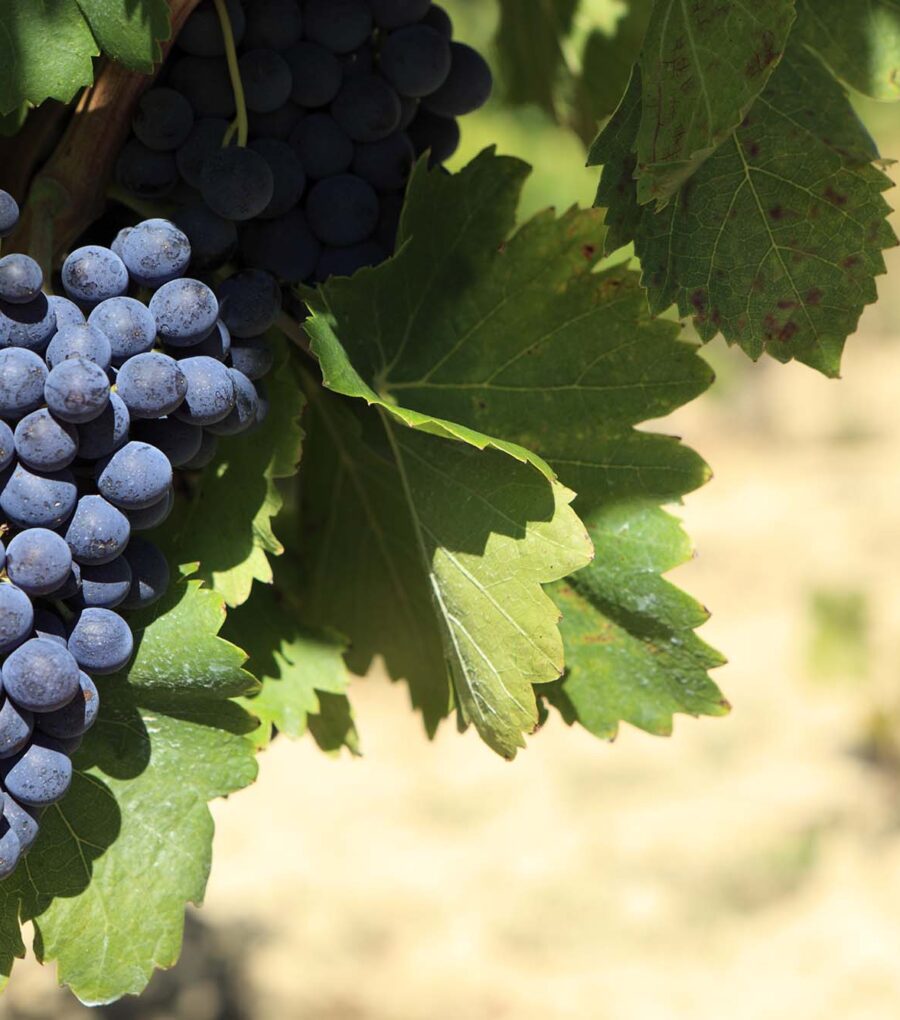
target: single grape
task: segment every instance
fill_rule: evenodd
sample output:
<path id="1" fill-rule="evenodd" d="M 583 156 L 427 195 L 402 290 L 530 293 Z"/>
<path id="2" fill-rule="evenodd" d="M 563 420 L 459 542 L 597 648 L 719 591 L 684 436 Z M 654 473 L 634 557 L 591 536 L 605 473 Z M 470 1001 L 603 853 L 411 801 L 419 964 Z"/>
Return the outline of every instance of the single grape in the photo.
<path id="1" fill-rule="evenodd" d="M 34 843 L 39 832 L 38 811 L 19 804 L 7 793 L 2 793 L 3 807 L 3 817 L 17 835 L 22 853 L 27 852 Z"/>
<path id="2" fill-rule="evenodd" d="M 253 150 L 245 148 L 224 148 L 211 155 L 204 164 L 201 179 L 201 193 L 204 200 L 212 211 L 226 219 L 241 221 L 251 219 L 264 211 L 272 199 L 274 192 L 274 182 L 272 172 L 265 158 Z"/>
<path id="3" fill-rule="evenodd" d="M 54 295 L 50 295 L 47 299 L 51 309 L 55 316 L 57 331 L 69 326 L 84 324 L 86 320 L 84 314 L 76 304 L 66 297 Z"/>
<path id="4" fill-rule="evenodd" d="M 363 73 L 372 73 L 375 68 L 375 50 L 371 39 L 367 39 L 360 47 L 348 53 L 340 55 L 338 59 L 341 66 L 343 79 Z"/>
<path id="5" fill-rule="evenodd" d="M 380 28 L 393 29 L 419 21 L 427 15 L 430 6 L 430 0 L 370 0 L 375 22 Z"/>
<path id="6" fill-rule="evenodd" d="M 234 384 L 228 368 L 221 362 L 209 357 L 200 356 L 185 358 L 179 363 L 187 380 L 187 392 L 183 403 L 174 416 L 180 420 L 196 426 L 207 426 L 223 420 L 233 409 L 235 401 Z"/>
<path id="7" fill-rule="evenodd" d="M 187 53 L 201 57 L 211 57 L 220 56 L 225 53 L 225 43 L 218 14 L 212 0 L 203 0 L 189 16 L 177 38 L 177 45 Z M 236 45 L 242 41 L 246 27 L 246 19 L 240 0 L 226 0 L 226 9 Z"/>
<path id="8" fill-rule="evenodd" d="M 233 256 L 238 244 L 238 231 L 234 223 L 217 215 L 207 208 L 202 200 L 175 212 L 175 222 L 188 238 L 191 250 L 192 265 L 196 269 L 212 269 L 224 264 Z"/>
<path id="9" fill-rule="evenodd" d="M 106 334 L 95 325 L 82 322 L 81 324 L 63 326 L 59 328 L 46 350 L 45 359 L 50 368 L 54 368 L 63 361 L 75 357 L 83 358 L 96 364 L 105 372 L 111 366 L 112 352 L 110 341 Z"/>
<path id="10" fill-rule="evenodd" d="M 30 739 L 33 731 L 34 717 L 30 711 L 18 707 L 8 698 L 0 696 L 0 758 L 6 758 L 16 754 L 23 749 Z"/>
<path id="11" fill-rule="evenodd" d="M 321 113 L 314 113 L 304 118 L 289 138 L 289 142 L 297 153 L 307 176 L 313 179 L 320 179 L 342 173 L 350 167 L 354 153 L 353 141 L 329 114 Z"/>
<path id="12" fill-rule="evenodd" d="M 358 143 L 355 148 L 352 170 L 355 175 L 367 181 L 378 191 L 397 191 L 403 189 L 409 177 L 415 158 L 415 153 L 412 142 L 407 134 L 399 131 L 380 141 L 368 143 Z"/>
<path id="13" fill-rule="evenodd" d="M 137 138 L 130 138 L 119 154 L 116 165 L 116 179 L 122 188 L 132 194 L 143 198 L 156 199 L 168 195 L 178 182 L 178 172 L 174 156 L 168 152 L 155 152 L 144 145 Z"/>
<path id="14" fill-rule="evenodd" d="M 117 393 L 111 393 L 109 403 L 103 412 L 92 421 L 78 427 L 80 457 L 88 461 L 93 461 L 108 456 L 123 445 L 128 440 L 130 419 L 127 408 Z"/>
<path id="15" fill-rule="evenodd" d="M 274 354 L 268 340 L 264 337 L 242 339 L 239 345 L 233 346 L 231 350 L 231 365 L 250 379 L 256 381 L 268 375 L 274 364 Z"/>
<path id="16" fill-rule="evenodd" d="M 191 260 L 191 247 L 187 236 L 170 221 L 162 219 L 152 219 L 141 222 L 132 230 L 123 245 L 122 259 L 132 279 L 139 285 L 155 289 L 168 282 L 183 276 Z"/>
<path id="17" fill-rule="evenodd" d="M 161 417 L 172 413 L 183 401 L 187 386 L 185 377 L 177 362 L 167 355 L 154 351 L 132 357 L 120 369 L 117 378 L 117 392 L 128 408 L 131 420 Z"/>
<path id="18" fill-rule="evenodd" d="M 350 246 L 338 248 L 324 248 L 316 267 L 316 281 L 323 282 L 333 276 L 351 276 L 359 269 L 378 265 L 386 259 L 388 253 L 374 239 Z"/>
<path id="19" fill-rule="evenodd" d="M 412 97 L 400 95 L 401 113 L 401 117 L 398 129 L 401 131 L 405 131 L 413 121 L 419 109 L 419 100 Z"/>
<path id="20" fill-rule="evenodd" d="M 10 541 L 7 551 L 7 575 L 13 584 L 32 597 L 48 595 L 60 589 L 68 577 L 72 566 L 72 557 L 68 545 L 58 534 L 43 527 L 34 527 L 19 533 Z"/>
<path id="21" fill-rule="evenodd" d="M 93 566 L 82 566 L 80 572 L 81 584 L 77 593 L 67 601 L 73 609 L 83 609 L 92 607 L 108 609 L 114 609 L 122 603 L 129 593 L 131 585 L 131 571 L 126 560 L 121 556 L 107 563 Z"/>
<path id="22" fill-rule="evenodd" d="M 113 505 L 124 510 L 143 509 L 152 505 L 162 498 L 172 484 L 172 468 L 164 453 L 145 443 L 131 441 L 110 457 L 101 462 L 97 483 L 100 493 Z"/>
<path id="23" fill-rule="evenodd" d="M 377 224 L 379 212 L 378 198 L 373 188 L 360 178 L 350 174 L 344 174 L 318 181 L 309 192 L 306 209 L 308 222 L 313 231 L 322 242 L 331 246 L 340 247 L 356 244 L 370 236 Z"/>
<path id="24" fill-rule="evenodd" d="M 256 112 L 267 113 L 279 108 L 290 98 L 292 90 L 292 75 L 290 67 L 279 53 L 271 49 L 253 49 L 244 53 L 239 59 L 239 70 L 244 89 L 247 108 Z"/>
<path id="25" fill-rule="evenodd" d="M 175 495 L 173 490 L 169 490 L 165 497 L 150 507 L 141 510 L 129 511 L 128 516 L 131 526 L 132 532 L 136 532 L 150 530 L 162 524 L 170 515 L 174 507 Z"/>
<path id="26" fill-rule="evenodd" d="M 26 255 L 15 253 L 0 258 L 0 299 L 15 304 L 23 304 L 33 301 L 40 293 L 43 282 L 43 272 L 35 260 Z"/>
<path id="27" fill-rule="evenodd" d="M 0 879 L 6 878 L 14 872 L 21 858 L 22 850 L 18 835 L 5 817 L 0 819 Z"/>
<path id="28" fill-rule="evenodd" d="M 320 243 L 310 230 L 304 213 L 299 209 L 295 209 L 279 219 L 268 221 L 255 221 L 247 226 L 241 236 L 241 253 L 246 262 L 267 272 L 287 283 L 297 283 L 310 277 L 314 271 L 320 252 Z"/>
<path id="29" fill-rule="evenodd" d="M 453 26 L 451 18 L 444 8 L 432 2 L 420 22 L 438 31 L 449 40 L 452 36 L 453 32 Z"/>
<path id="30" fill-rule="evenodd" d="M 260 139 L 250 143 L 250 148 L 264 158 L 269 166 L 273 180 L 273 194 L 269 203 L 259 215 L 263 219 L 274 219 L 284 216 L 298 203 L 305 187 L 305 176 L 302 164 L 295 149 L 287 143 L 276 139 Z"/>
<path id="31" fill-rule="evenodd" d="M 70 758 L 51 737 L 39 736 L 25 750 L 12 758 L 0 762 L 5 790 L 23 805 L 33 807 L 45 807 L 60 800 L 68 790 L 72 776 L 72 766 Z"/>
<path id="32" fill-rule="evenodd" d="M 218 437 L 204 430 L 200 449 L 195 457 L 181 467 L 187 470 L 201 470 L 210 464 L 215 458 L 218 448 Z"/>
<path id="33" fill-rule="evenodd" d="M 238 370 L 228 369 L 234 386 L 235 402 L 233 409 L 226 418 L 214 424 L 208 426 L 209 431 L 217 435 L 235 435 L 248 429 L 256 422 L 259 401 L 258 394 L 252 382 Z"/>
<path id="34" fill-rule="evenodd" d="M 79 672 L 77 663 L 68 650 L 54 641 L 41 638 L 33 638 L 18 647 L 5 660 L 2 667 L 2 677 L 4 690 L 19 707 L 35 712 L 48 712 L 62 707 L 74 697 L 79 688 Z"/>
<path id="35" fill-rule="evenodd" d="M 300 38 L 302 30 L 302 21 L 300 7 L 296 0 L 254 0 L 247 13 L 246 31 L 244 37 L 244 46 L 249 49 L 261 47 L 276 50 L 283 50 L 293 44 Z"/>
<path id="36" fill-rule="evenodd" d="M 214 327 L 219 316 L 219 307 L 215 294 L 204 284 L 194 279 L 179 279 L 163 285 L 151 298 L 149 309 L 155 320 L 157 330 L 163 342 L 176 346 L 190 346 L 203 340 Z"/>
<path id="37" fill-rule="evenodd" d="M 47 297 L 41 292 L 30 302 L 18 304 L 0 301 L 0 347 L 15 347 L 35 351 L 39 353 L 44 351 L 57 329 L 56 315 Z"/>
<path id="38" fill-rule="evenodd" d="M 218 296 L 222 320 L 228 328 L 232 336 L 237 338 L 261 335 L 274 324 L 281 310 L 281 288 L 270 274 L 258 269 L 242 270 L 219 284 Z"/>
<path id="39" fill-rule="evenodd" d="M 401 105 L 397 92 L 382 78 L 375 74 L 359 74 L 346 79 L 331 107 L 331 112 L 335 120 L 354 141 L 363 142 L 379 141 L 398 129 L 401 117 Z"/>
<path id="40" fill-rule="evenodd" d="M 436 114 L 446 117 L 456 117 L 473 112 L 485 104 L 490 96 L 493 84 L 490 68 L 482 56 L 475 50 L 463 43 L 451 42 L 451 67 L 447 78 L 437 90 L 422 100 L 423 107 Z"/>
<path id="41" fill-rule="evenodd" d="M 130 234 L 133 228 L 131 227 L 124 227 L 119 231 L 110 245 L 111 250 L 122 259 L 124 242 Z"/>
<path id="42" fill-rule="evenodd" d="M 305 115 L 305 110 L 293 102 L 289 101 L 274 111 L 263 113 L 248 111 L 248 134 L 250 139 L 269 138 L 287 141 L 293 131 Z"/>
<path id="43" fill-rule="evenodd" d="M 197 118 L 224 118 L 229 121 L 235 114 L 235 101 L 227 65 L 224 59 L 193 56 L 184 56 L 172 65 L 169 75 L 168 84 L 183 95 L 190 104 Z"/>
<path id="44" fill-rule="evenodd" d="M 34 620 L 34 611 L 31 600 L 25 592 L 7 581 L 0 581 L 0 654 L 6 654 L 25 640 L 30 635 Z"/>
<path id="45" fill-rule="evenodd" d="M 0 190 L 0 238 L 4 238 L 10 235 L 15 229 L 19 221 L 20 212 L 18 204 L 12 196 L 6 191 Z"/>
<path id="46" fill-rule="evenodd" d="M 58 528 L 66 521 L 74 509 L 77 499 L 77 489 L 74 477 L 68 469 L 57 472 L 37 474 L 18 464 L 0 494 L 0 507 L 12 523 L 21 528 Z"/>
<path id="47" fill-rule="evenodd" d="M 130 522 L 124 514 L 101 496 L 88 494 L 79 499 L 75 512 L 66 530 L 65 539 L 74 560 L 81 565 L 102 565 L 116 559 L 127 546 L 130 535 Z"/>
<path id="48" fill-rule="evenodd" d="M 131 592 L 122 607 L 126 609 L 141 609 L 153 604 L 164 596 L 168 588 L 170 572 L 166 559 L 157 547 L 149 541 L 137 537 L 132 539 L 125 554 L 131 568 L 133 578 Z"/>
<path id="49" fill-rule="evenodd" d="M 459 145 L 460 131 L 457 121 L 450 117 L 441 116 L 421 107 L 409 128 L 408 134 L 414 146 L 417 157 L 430 149 L 429 166 L 433 166 L 444 162 L 451 157 Z"/>
<path id="50" fill-rule="evenodd" d="M 136 137 L 151 150 L 165 152 L 173 151 L 183 144 L 190 132 L 194 121 L 193 111 L 187 100 L 175 89 L 164 87 L 154 87 L 145 92 L 140 98 L 132 124 L 132 129 Z"/>
<path id="51" fill-rule="evenodd" d="M 109 609 L 90 607 L 81 612 L 69 637 L 68 650 L 80 668 L 95 675 L 105 675 L 117 672 L 127 664 L 133 654 L 133 636 L 130 628 L 122 617 Z"/>
<path id="52" fill-rule="evenodd" d="M 202 431 L 199 426 L 172 416 L 135 423 L 134 438 L 154 446 L 167 456 L 173 468 L 179 468 L 192 459 L 199 452 L 202 440 Z"/>
<path id="53" fill-rule="evenodd" d="M 332 101 L 339 91 L 342 80 L 342 71 L 340 63 L 334 54 L 326 48 L 308 40 L 294 44 L 282 54 L 292 74 L 291 100 L 302 106 L 311 109 L 325 106 Z"/>
<path id="54" fill-rule="evenodd" d="M 207 159 L 221 148 L 228 126 L 228 121 L 223 118 L 205 118 L 195 122 L 193 127 L 185 142 L 178 150 L 175 157 L 178 171 L 185 182 L 191 186 L 199 189 L 202 181 L 202 170 Z"/>
<path id="55" fill-rule="evenodd" d="M 436 91 L 449 76 L 451 65 L 450 43 L 444 35 L 429 26 L 418 24 L 398 29 L 389 35 L 381 50 L 380 68 L 383 75 L 401 95 L 418 98 L 427 96 Z"/>
<path id="56" fill-rule="evenodd" d="M 14 433 L 9 424 L 0 419 L 0 471 L 5 470 L 12 461 L 15 454 L 15 448 Z"/>
<path id="57" fill-rule="evenodd" d="M 75 250 L 64 261 L 62 269 L 62 283 L 69 297 L 85 306 L 92 307 L 107 299 L 125 294 L 129 285 L 128 271 L 121 258 L 109 249 L 93 244 Z"/>
<path id="58" fill-rule="evenodd" d="M 63 421 L 78 424 L 88 422 L 99 416 L 108 404 L 110 391 L 109 381 L 105 371 L 98 365 L 82 357 L 71 357 L 57 364 L 50 372 L 45 383 L 44 394 L 47 405 L 52 414 Z"/>
<path id="59" fill-rule="evenodd" d="M 125 296 L 106 299 L 91 311 L 88 322 L 100 330 L 109 339 L 112 356 L 112 364 L 118 367 L 130 358 L 151 349 L 156 342 L 157 326 L 153 314 L 143 303 L 135 299 Z"/>
<path id="60" fill-rule="evenodd" d="M 307 38 L 322 45 L 336 53 L 346 53 L 360 46 L 370 34 L 372 29 L 372 16 L 367 0 L 307 0 L 304 9 L 304 30 Z"/>
<path id="61" fill-rule="evenodd" d="M 72 700 L 60 709 L 36 716 L 37 729 L 51 737 L 59 739 L 69 739 L 82 736 L 95 724 L 99 710 L 100 700 L 96 686 L 90 677 L 82 671 L 79 676 L 80 688 Z"/>
<path id="62" fill-rule="evenodd" d="M 204 355 L 220 361 L 227 360 L 231 345 L 230 333 L 223 322 L 218 321 L 213 329 L 202 341 L 189 347 L 168 347 L 165 352 L 177 360 Z"/>
<path id="63" fill-rule="evenodd" d="M 0 350 L 0 416 L 7 419 L 16 419 L 38 408 L 43 402 L 43 391 L 48 371 L 42 359 L 32 351 L 20 348 L 8 348 Z"/>
<path id="64" fill-rule="evenodd" d="M 78 436 L 74 427 L 64 422 L 58 421 L 45 407 L 27 415 L 18 422 L 14 436 L 15 447 L 19 460 L 29 468 L 36 471 L 59 471 L 71 464 L 78 452 Z"/>

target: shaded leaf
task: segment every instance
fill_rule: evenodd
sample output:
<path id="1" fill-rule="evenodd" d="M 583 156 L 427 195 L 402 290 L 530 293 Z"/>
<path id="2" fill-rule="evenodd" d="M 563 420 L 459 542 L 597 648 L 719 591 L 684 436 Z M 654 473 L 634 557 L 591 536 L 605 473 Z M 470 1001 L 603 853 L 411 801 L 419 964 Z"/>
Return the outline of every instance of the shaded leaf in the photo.
<path id="1" fill-rule="evenodd" d="M 660 209 L 741 122 L 780 60 L 795 16 L 794 0 L 756 0 L 752 4 L 730 0 L 656 0 L 649 22 L 640 61 L 643 84 L 643 101 L 637 137 L 637 197 L 641 205 L 655 200 Z"/>
<path id="2" fill-rule="evenodd" d="M 170 33 L 170 21 L 167 0 L 75 0 L 103 52 L 133 70 L 148 74 L 162 57 L 160 42 L 168 38 Z"/>
<path id="3" fill-rule="evenodd" d="M 628 128 L 634 125 L 633 102 L 641 80 L 634 78 L 627 98 L 613 120 L 615 146 L 599 142 L 592 155 L 606 161 L 598 198 L 609 203 L 615 243 L 621 243 L 632 229 L 652 310 L 658 314 L 675 301 L 682 316 L 692 315 L 701 337 L 707 341 L 720 332 L 755 359 L 765 352 L 782 361 L 795 358 L 829 375 L 837 375 L 845 338 L 855 330 L 863 307 L 876 299 L 875 277 L 885 271 L 882 249 L 897 243 L 886 217 L 890 209 L 882 194 L 891 182 L 870 163 L 878 157 L 876 147 L 854 114 L 845 94 L 817 59 L 799 45 L 792 47 L 762 96 L 732 138 L 713 155 L 660 214 L 647 209 L 636 213 L 634 191 L 629 192 Z"/>
<path id="4" fill-rule="evenodd" d="M 859 91 L 878 100 L 900 101 L 900 0 L 868 0 L 864 3 L 848 4 L 843 0 L 798 0 L 798 35 L 810 46 L 819 53 L 837 77 Z"/>

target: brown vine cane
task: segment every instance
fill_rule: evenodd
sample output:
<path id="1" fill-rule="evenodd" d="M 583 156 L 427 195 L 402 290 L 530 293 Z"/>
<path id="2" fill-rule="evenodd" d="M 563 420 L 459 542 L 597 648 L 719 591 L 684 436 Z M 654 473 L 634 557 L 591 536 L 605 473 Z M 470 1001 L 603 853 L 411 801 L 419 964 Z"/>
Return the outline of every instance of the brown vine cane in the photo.
<path id="1" fill-rule="evenodd" d="M 39 262 L 46 273 L 71 244 L 102 212 L 117 155 L 127 139 L 135 106 L 141 95 L 154 81 L 156 72 L 147 75 L 129 70 L 107 59 L 102 64 L 93 86 L 85 90 L 78 101 L 61 138 L 46 163 L 35 173 L 35 167 L 28 168 L 33 174 L 18 229 L 4 244 L 4 251 L 27 251 Z M 185 21 L 199 0 L 170 0 L 171 37 L 162 44 L 164 60 Z M 19 171 L 20 185 L 28 179 Z"/>

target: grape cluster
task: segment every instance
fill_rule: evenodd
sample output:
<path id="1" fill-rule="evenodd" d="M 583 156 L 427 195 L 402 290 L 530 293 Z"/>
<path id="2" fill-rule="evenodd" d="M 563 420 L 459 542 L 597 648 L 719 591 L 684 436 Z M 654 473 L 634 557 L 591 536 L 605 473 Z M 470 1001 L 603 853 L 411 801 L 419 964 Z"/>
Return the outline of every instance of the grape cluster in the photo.
<path id="1" fill-rule="evenodd" d="M 0 673 L 0 794 L 0 879 L 11 872 L 37 836 L 39 810 L 64 796 L 73 775 L 70 757 L 97 716 L 100 701 L 92 677 L 117 672 L 129 663 L 134 647 L 132 632 L 121 612 L 150 606 L 166 592 L 170 572 L 164 554 L 138 533 L 162 524 L 174 506 L 173 468 L 201 468 L 213 458 L 219 436 L 239 433 L 257 424 L 267 408 L 252 380 L 267 371 L 271 354 L 260 341 L 233 348 L 215 295 L 203 282 L 183 277 L 192 256 L 187 236 L 167 220 L 147 220 L 116 239 L 116 250 L 92 245 L 73 250 L 62 266 L 61 281 L 67 297 L 44 295 L 41 267 L 27 255 L 10 254 L 0 259 Z M 13 231 L 19 214 L 15 200 L 0 190 L 0 237 Z M 128 293 L 138 290 L 153 292 L 148 304 Z"/>
<path id="2" fill-rule="evenodd" d="M 228 265 L 239 267 L 219 288 L 225 322 L 234 335 L 244 338 L 263 331 L 280 311 L 281 284 L 314 283 L 383 261 L 394 249 L 403 193 L 415 158 L 427 151 L 434 166 L 453 154 L 459 142 L 458 117 L 479 108 L 491 94 L 492 80 L 488 65 L 474 49 L 454 40 L 448 13 L 428 0 L 253 0 L 227 0 L 249 128 L 247 146 L 238 145 L 237 100 L 226 57 L 226 42 L 214 4 L 206 0 L 188 18 L 158 85 L 143 94 L 133 124 L 133 134 L 118 158 L 118 184 L 144 199 L 172 201 L 179 207 L 172 217 L 191 240 L 196 272 Z"/>

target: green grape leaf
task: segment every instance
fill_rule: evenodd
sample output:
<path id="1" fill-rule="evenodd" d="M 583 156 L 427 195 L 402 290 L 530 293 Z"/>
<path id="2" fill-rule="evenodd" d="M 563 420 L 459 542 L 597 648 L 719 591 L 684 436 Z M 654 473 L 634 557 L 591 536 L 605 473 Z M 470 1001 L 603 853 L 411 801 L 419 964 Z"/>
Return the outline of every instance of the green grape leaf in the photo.
<path id="1" fill-rule="evenodd" d="M 305 626 L 297 621 L 297 610 L 288 600 L 297 583 L 295 578 L 286 578 L 281 571 L 276 587 L 259 588 L 251 600 L 229 615 L 225 634 L 249 654 L 247 667 L 262 683 L 261 691 L 244 701 L 244 705 L 259 721 L 258 743 L 263 747 L 271 741 L 275 730 L 297 739 L 307 732 L 309 719 L 322 711 L 320 699 L 323 693 L 346 699 L 348 676 L 343 656 L 347 643 L 337 635 Z"/>
<path id="2" fill-rule="evenodd" d="M 23 2 L 19 0 L 0 0 L 0 115 L 8 115 L 25 103 L 37 105 L 49 97 L 68 103 L 80 88 L 90 84 L 93 79 L 92 58 L 100 54 L 94 38 L 74 0 L 41 0 L 37 2 Z"/>
<path id="3" fill-rule="evenodd" d="M 859 91 L 877 100 L 900 101 L 900 0 L 868 0 L 864 3 L 849 4 L 842 0 L 798 0 L 797 34 L 822 57 L 837 77 Z"/>
<path id="4" fill-rule="evenodd" d="M 563 614 L 562 628 L 566 649 L 566 676 L 547 690 L 547 696 L 569 723 L 577 720 L 599 738 L 614 739 L 622 720 L 658 736 L 671 734 L 674 712 L 714 716 L 725 714 L 729 707 L 707 672 L 725 660 L 693 633 L 709 616 L 698 603 L 659 576 L 691 557 L 691 544 L 676 520 L 647 500 L 623 500 L 598 509 L 590 518 L 589 530 L 597 551 L 594 563 L 553 587 L 553 596 Z"/>
<path id="5" fill-rule="evenodd" d="M 506 100 L 515 104 L 534 103 L 552 115 L 556 113 L 558 80 L 566 65 L 562 41 L 571 33 L 573 20 L 580 0 L 500 0 L 500 19 L 494 43 Z"/>
<path id="6" fill-rule="evenodd" d="M 857 119 L 844 92 L 814 55 L 799 45 L 792 46 L 754 108 L 728 142 L 722 145 L 661 213 L 635 208 L 635 194 L 629 187 L 628 128 L 634 125 L 634 104 L 642 83 L 637 73 L 611 125 L 610 144 L 599 141 L 591 156 L 606 163 L 597 200 L 608 203 L 615 244 L 624 241 L 632 230 L 652 310 L 657 314 L 674 302 L 683 316 L 691 315 L 701 337 L 707 341 L 720 332 L 756 360 L 765 352 L 782 362 L 795 358 L 831 376 L 837 375 L 845 339 L 855 330 L 864 307 L 876 299 L 875 277 L 886 271 L 882 251 L 897 242 L 886 218 L 890 210 L 882 193 L 891 185 L 887 177 L 871 163 L 879 157 L 873 142 Z"/>
<path id="7" fill-rule="evenodd" d="M 740 124 L 782 57 L 795 15 L 794 0 L 756 0 L 752 3 L 724 3 L 719 0 L 656 0 L 649 22 L 640 61 L 644 92 L 636 144 L 638 201 L 643 205 L 655 200 L 661 209 L 678 189 Z"/>
<path id="8" fill-rule="evenodd" d="M 382 409 L 358 408 L 310 385 L 307 451 L 300 481 L 303 506 L 306 590 L 305 607 L 317 623 L 334 625 L 351 639 L 352 661 L 363 670 L 376 652 L 382 655 L 391 674 L 405 679 L 431 733 L 455 701 L 462 724 L 473 723 L 486 744 L 511 759 L 538 722 L 533 685 L 555 680 L 563 670 L 563 652 L 556 608 L 540 587 L 587 563 L 592 551 L 583 526 L 567 505 L 572 495 L 531 466 L 493 449 L 478 449 L 404 427 Z"/>
<path id="9" fill-rule="evenodd" d="M 599 124 L 610 117 L 617 107 L 628 84 L 633 64 L 638 58 L 649 21 L 653 0 L 630 0 L 626 12 L 616 25 L 612 35 L 595 28 L 589 33 L 585 42 L 581 62 L 581 73 L 574 83 L 573 114 L 573 127 L 587 146 L 596 137 Z"/>
<path id="10" fill-rule="evenodd" d="M 256 775 L 251 716 L 228 698 L 255 690 L 255 680 L 242 668 L 245 657 L 239 649 L 215 637 L 224 617 L 223 599 L 190 580 L 174 584 L 167 611 L 132 619 L 139 651 L 129 672 L 100 680 L 101 714 L 74 761 L 76 771 L 69 795 L 42 815 L 40 838 L 14 874 L 1 885 L 0 964 L 5 975 L 22 949 L 13 932 L 19 920 L 34 922 L 37 957 L 57 962 L 59 979 L 87 1004 L 102 1003 L 142 991 L 155 968 L 171 966 L 179 955 L 185 905 L 201 901 L 209 871 L 213 825 L 206 802 L 246 786 Z"/>
<path id="11" fill-rule="evenodd" d="M 579 497 L 575 509 L 587 519 L 635 498 L 674 501 L 709 477 L 702 459 L 673 439 L 635 430 L 636 423 L 666 414 L 705 390 L 713 377 L 693 346 L 680 342 L 678 324 L 650 319 L 637 275 L 623 267 L 596 272 L 605 236 L 597 212 L 572 210 L 561 217 L 542 212 L 511 235 L 522 167 L 486 152 L 453 177 L 417 169 L 410 184 L 400 230 L 400 252 L 389 263 L 347 281 L 331 281 L 309 300 L 315 314 L 306 324 L 329 387 L 377 405 L 384 420 L 444 425 L 446 434 L 491 436 L 496 450 L 507 444 L 536 452 Z M 347 607 L 334 580 L 338 561 L 364 559 L 356 586 L 375 592 L 373 577 L 386 575 L 390 561 L 407 563 L 416 541 L 415 528 L 403 522 L 403 502 L 396 481 L 384 477 L 391 451 L 358 420 L 359 440 L 348 426 L 329 429 L 319 421 L 319 448 L 301 491 L 307 492 L 307 546 L 316 549 L 307 572 L 312 587 L 308 602 L 351 639 L 350 667 L 361 672 L 376 651 L 384 655 L 391 675 L 410 677 L 414 704 L 423 708 L 430 729 L 446 708 L 446 691 L 416 680 L 441 651 L 438 642 L 411 644 L 410 635 L 427 635 L 428 586 L 411 584 L 411 566 L 395 568 L 391 588 L 372 600 L 378 611 L 367 617 L 369 602 Z M 443 514 L 457 512 L 452 491 L 445 492 Z M 375 508 L 368 516 L 391 524 L 383 533 L 367 518 L 366 507 Z M 440 505 L 440 488 L 432 482 L 430 503 Z"/>
<path id="12" fill-rule="evenodd" d="M 162 56 L 161 42 L 169 37 L 170 31 L 169 9 L 165 0 L 76 0 L 98 44 L 104 53 L 133 70 L 149 74 Z"/>
<path id="13" fill-rule="evenodd" d="M 172 555 L 179 563 L 200 561 L 198 576 L 223 595 L 228 605 L 237 607 L 248 599 L 254 581 L 269 584 L 273 577 L 269 557 L 280 555 L 283 549 L 273 530 L 273 522 L 284 504 L 277 481 L 295 475 L 301 452 L 302 436 L 299 419 L 303 406 L 303 398 L 289 361 L 284 339 L 274 333 L 270 339 L 278 351 L 277 364 L 267 380 L 269 389 L 269 413 L 262 426 L 245 435 L 230 437 L 220 443 L 218 456 L 197 480 L 192 499 L 184 502 L 165 526 L 163 539 L 171 541 Z"/>

